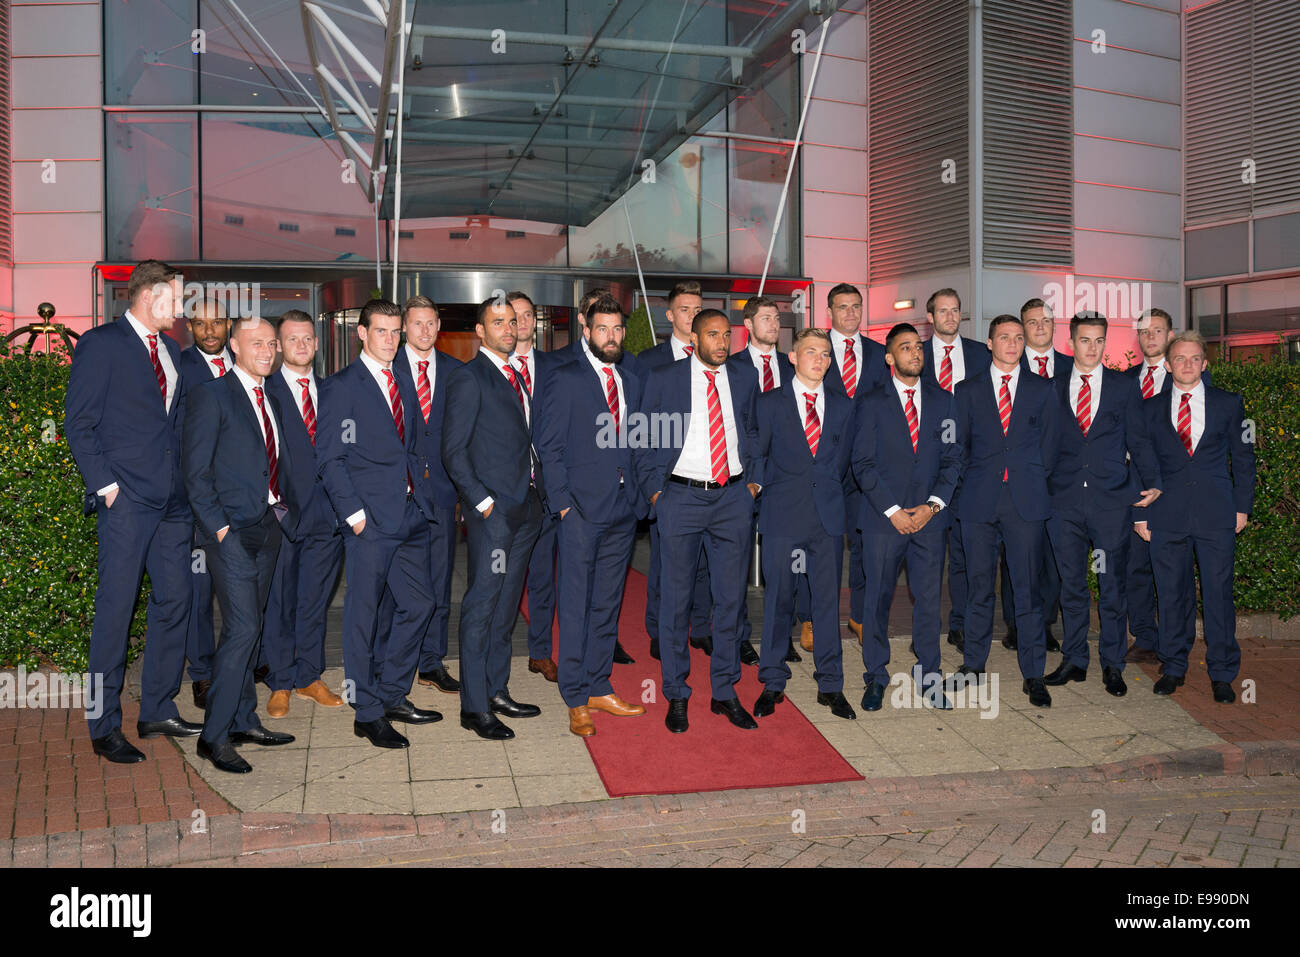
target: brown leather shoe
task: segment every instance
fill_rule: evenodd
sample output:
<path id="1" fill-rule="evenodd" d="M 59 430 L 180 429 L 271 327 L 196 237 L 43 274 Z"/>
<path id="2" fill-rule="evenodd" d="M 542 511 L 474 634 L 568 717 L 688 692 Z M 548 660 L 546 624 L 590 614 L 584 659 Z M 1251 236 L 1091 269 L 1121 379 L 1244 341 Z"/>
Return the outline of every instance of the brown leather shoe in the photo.
<path id="1" fill-rule="evenodd" d="M 811 652 L 814 648 L 814 638 L 813 627 L 810 621 L 806 621 L 801 624 L 800 645 L 803 650 Z"/>
<path id="2" fill-rule="evenodd" d="M 304 699 L 311 700 L 324 707 L 333 708 L 341 707 L 344 703 L 343 698 L 329 690 L 322 680 L 318 679 L 305 688 L 294 690 L 295 695 Z"/>
<path id="3" fill-rule="evenodd" d="M 587 706 L 578 706 L 569 709 L 570 719 L 570 730 L 573 734 L 583 737 L 588 737 L 594 735 L 596 731 L 591 715 Z"/>
<path id="4" fill-rule="evenodd" d="M 542 674 L 545 679 L 551 682 L 557 682 L 557 667 L 554 661 L 550 658 L 540 659 L 535 659 L 530 657 L 528 661 L 528 671 Z"/>
<path id="5" fill-rule="evenodd" d="M 598 697 L 590 697 L 586 706 L 587 708 L 618 716 L 633 716 L 645 714 L 645 708 L 640 705 L 633 705 L 620 698 L 617 694 L 612 693 Z"/>
<path id="6" fill-rule="evenodd" d="M 1130 644 L 1125 656 L 1125 661 L 1133 663 L 1155 663 L 1159 660 L 1157 652 L 1153 649 L 1144 648 L 1138 645 L 1136 641 Z"/>
<path id="7" fill-rule="evenodd" d="M 847 622 L 848 627 L 851 633 L 855 635 L 858 643 L 861 647 L 863 639 L 862 625 L 850 618 Z"/>
<path id="8" fill-rule="evenodd" d="M 290 700 L 289 691 L 285 689 L 273 691 L 267 705 L 267 713 L 270 718 L 282 718 L 287 716 L 289 712 Z"/>

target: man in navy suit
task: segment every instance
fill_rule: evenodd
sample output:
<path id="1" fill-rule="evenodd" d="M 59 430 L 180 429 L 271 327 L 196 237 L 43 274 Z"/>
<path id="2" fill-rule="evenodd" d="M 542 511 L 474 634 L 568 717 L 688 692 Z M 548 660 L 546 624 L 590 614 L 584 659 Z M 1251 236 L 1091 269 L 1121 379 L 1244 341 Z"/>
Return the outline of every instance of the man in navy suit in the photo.
<path id="1" fill-rule="evenodd" d="M 181 468 L 182 405 L 186 383 L 180 369 L 180 348 L 163 332 L 171 328 L 181 309 L 182 285 L 178 270 L 151 259 L 135 266 L 128 285 L 129 307 L 121 319 L 85 332 L 74 351 L 65 403 L 65 425 L 68 443 L 86 487 L 86 509 L 98 511 L 98 580 L 87 670 L 98 677 L 98 714 L 87 716 L 94 752 L 114 763 L 143 762 L 145 756 L 122 735 L 120 701 L 131 622 L 144 570 L 151 580 L 138 733 L 142 738 L 160 734 L 193 736 L 202 726 L 181 719 L 173 701 L 183 677 L 186 627 L 191 599 L 190 566 L 191 516 Z"/>
<path id="2" fill-rule="evenodd" d="M 780 332 L 780 313 L 778 303 L 766 297 L 754 297 L 746 301 L 742 315 L 748 335 L 746 346 L 727 359 L 729 367 L 743 366 L 754 369 L 758 376 L 760 395 L 790 383 L 794 373 L 790 359 L 777 349 Z M 741 664 L 754 665 L 759 664 L 759 656 L 751 644 L 752 629 L 746 603 L 742 608 L 741 639 L 739 649 Z M 807 599 L 807 576 L 801 576 L 796 587 L 796 604 L 802 603 L 802 610 L 810 617 Z M 812 623 L 809 619 L 803 627 L 811 642 Z M 787 653 L 793 653 L 792 643 L 787 642 Z"/>
<path id="3" fill-rule="evenodd" d="M 1070 322 L 1073 357 L 1070 372 L 1053 380 L 1061 406 L 1058 454 L 1048 477 L 1053 509 L 1047 527 L 1059 576 L 1063 627 L 1062 662 L 1044 681 L 1049 687 L 1086 679 L 1089 660 L 1087 636 L 1090 620 L 1089 565 L 1096 570 L 1099 587 L 1100 640 L 1098 649 L 1105 690 L 1116 697 L 1125 695 L 1127 688 L 1123 679 L 1126 608 L 1123 579 L 1130 533 L 1129 511 L 1134 505 L 1144 508 L 1160 494 L 1150 488 L 1139 495 L 1138 475 L 1152 480 L 1156 474 L 1149 444 L 1138 441 L 1141 398 L 1134 380 L 1102 366 L 1108 322 L 1100 313 L 1086 312 L 1074 316 Z"/>
<path id="4" fill-rule="evenodd" d="M 451 584 L 458 530 L 455 489 L 441 461 L 441 435 L 448 381 L 453 370 L 464 364 L 435 348 L 440 322 L 436 306 L 428 297 L 416 295 L 403 304 L 402 319 L 405 343 L 394 358 L 394 370 L 408 382 L 416 397 L 419 413 L 416 421 L 423 463 L 414 478 L 425 485 L 426 496 L 433 501 L 433 514 L 428 524 L 434 607 L 432 617 L 421 643 L 417 673 L 419 683 L 449 694 L 459 694 L 460 685 L 443 664 L 448 651 Z M 395 604 L 391 591 L 386 591 L 380 614 L 380 637 L 389 634 Z"/>
<path id="5" fill-rule="evenodd" d="M 199 541 L 204 545 L 222 620 L 198 754 L 224 773 L 247 773 L 253 769 L 234 748 L 242 742 L 270 746 L 292 743 L 294 736 L 265 729 L 256 716 L 257 699 L 252 672 L 262 631 L 263 618 L 283 534 L 292 534 L 302 511 L 296 496 L 298 470 L 308 463 L 296 463 L 285 437 L 285 427 L 278 401 L 264 387 L 278 351 L 275 330 L 265 319 L 240 320 L 230 342 L 236 363 L 226 376 L 200 384 L 188 392 L 183 449 L 183 468 Z"/>
<path id="6" fill-rule="evenodd" d="M 922 373 L 923 381 L 938 385 L 951 394 L 959 382 L 987 371 L 991 361 L 988 347 L 983 343 L 958 335 L 962 318 L 960 297 L 955 289 L 943 288 L 933 293 L 926 302 L 926 314 L 934 333 L 925 345 Z M 947 641 L 960 651 L 964 649 L 965 613 L 967 602 L 966 566 L 961 541 L 961 522 L 949 514 L 946 544 L 949 594 L 951 603 Z"/>
<path id="7" fill-rule="evenodd" d="M 962 382 L 956 390 L 957 436 L 961 445 L 962 479 L 952 507 L 961 523 L 969 589 L 966 642 L 957 681 L 983 676 L 991 640 L 995 581 L 999 541 L 1004 542 L 1013 590 L 1024 597 L 1016 610 L 1021 638 L 1017 651 L 1026 693 L 1034 706 L 1049 707 L 1052 701 L 1043 681 L 1045 666 L 1045 631 L 1043 627 L 1040 582 L 1045 536 L 1044 524 L 1050 513 L 1046 476 L 1055 454 L 1059 400 L 1050 381 L 1025 372 L 1020 362 L 1024 348 L 1024 328 L 1017 316 L 1000 315 L 991 322 L 988 341 L 993 363 L 987 372 Z"/>
<path id="8" fill-rule="evenodd" d="M 479 305 L 475 330 L 482 343 L 477 356 L 449 376 L 442 440 L 442 457 L 446 470 L 458 490 L 468 535 L 468 586 L 462 602 L 459 636 L 461 671 L 461 726 L 489 740 L 513 739 L 515 733 L 495 715 L 522 718 L 540 715 L 540 707 L 512 700 L 508 690 L 512 628 L 519 612 L 519 604 L 529 560 L 541 527 L 545 496 L 541 465 L 532 447 L 533 409 L 519 369 L 509 361 L 516 344 L 517 319 L 510 303 L 489 298 Z"/>
<path id="9" fill-rule="evenodd" d="M 193 386 L 221 377 L 234 365 L 227 348 L 231 325 L 219 300 L 210 299 L 197 304 L 187 323 L 194 343 L 181 352 L 181 370 L 188 383 Z M 194 703 L 200 709 L 206 708 L 206 694 L 210 685 L 214 638 L 211 580 L 206 568 L 206 559 L 201 562 L 192 562 L 192 598 L 187 630 L 186 649 Z"/>
<path id="10" fill-rule="evenodd" d="M 347 528 L 343 532 L 347 581 L 343 618 L 344 668 L 355 713 L 354 734 L 381 748 L 407 748 L 410 742 L 391 723 L 425 724 L 441 720 L 440 712 L 416 708 L 407 697 L 415 677 L 420 649 L 435 607 L 427 526 L 437 512 L 423 477 L 426 450 L 421 447 L 420 406 L 410 382 L 392 369 L 401 337 L 401 309 L 393 302 L 373 298 L 362 307 L 356 328 L 363 350 L 353 362 L 325 381 L 320 393 L 320 409 L 316 440 L 318 471 L 337 517 Z M 396 608 L 386 642 L 379 634 L 379 610 L 386 588 L 392 593 Z"/>
<path id="11" fill-rule="evenodd" d="M 667 316 L 673 329 L 669 338 L 644 351 L 638 356 L 643 372 L 642 378 L 647 384 L 652 373 L 692 355 L 695 348 L 692 331 L 694 318 L 703 308 L 702 289 L 697 281 L 688 280 L 675 283 L 667 298 Z M 650 549 L 645 620 L 646 630 L 651 639 L 650 652 L 652 657 L 659 659 L 659 610 L 661 605 L 659 548 L 661 544 L 655 510 L 650 511 Z M 707 561 L 701 559 L 698 563 L 690 621 L 690 644 L 711 655 L 713 646 L 710 628 L 710 587 Z"/>
<path id="12" fill-rule="evenodd" d="M 901 567 L 906 563 L 908 583 L 913 599 L 912 647 L 917 659 L 912 675 L 926 702 L 942 710 L 952 707 L 942 690 L 940 651 L 940 588 L 949 509 L 960 473 L 960 454 L 956 440 L 956 407 L 951 392 L 921 378 L 925 349 L 914 326 L 902 322 L 891 329 L 886 341 L 887 362 L 893 370 L 893 380 L 877 388 L 860 407 L 852 466 L 863 493 L 861 528 L 867 596 L 863 614 L 864 710 L 879 711 L 890 680 L 889 616 Z"/>
<path id="13" fill-rule="evenodd" d="M 756 420 L 757 377 L 747 369 L 728 369 L 725 364 L 730 351 L 730 325 L 725 313 L 712 309 L 699 311 L 693 322 L 691 359 L 651 372 L 642 405 L 676 427 L 667 441 L 655 434 L 649 448 L 636 448 L 637 479 L 660 524 L 659 560 L 661 588 L 659 616 L 664 694 L 670 699 L 666 725 L 674 734 L 688 730 L 689 667 L 688 626 L 702 548 L 709 564 L 714 636 L 711 660 L 712 712 L 726 715 L 733 725 L 748 730 L 758 726 L 737 699 L 734 687 L 739 677 L 738 642 L 751 538 L 753 504 L 762 484 Z"/>
<path id="14" fill-rule="evenodd" d="M 327 687 L 322 680 L 327 613 L 342 566 L 344 546 L 338 522 L 318 474 L 315 444 L 319 390 L 314 370 L 317 341 L 312 317 L 300 310 L 288 310 L 277 321 L 277 334 L 283 359 L 280 370 L 266 377 L 266 393 L 278 403 L 284 428 L 282 438 L 294 460 L 293 493 L 302 510 L 293 533 L 282 540 L 265 612 L 262 636 L 262 654 L 269 667 L 266 683 L 271 692 L 267 707 L 268 716 L 279 719 L 289 713 L 290 693 L 328 708 L 342 707 L 345 701 Z"/>
<path id="15" fill-rule="evenodd" d="M 560 651 L 557 682 L 570 714 L 570 732 L 585 738 L 596 733 L 592 710 L 619 716 L 644 715 L 644 706 L 628 703 L 615 692 L 610 680 L 617 640 L 619 612 L 638 519 L 646 513 L 646 502 L 637 490 L 628 436 L 629 416 L 640 415 L 641 383 L 618 364 L 626 329 L 622 307 L 611 297 L 603 297 L 588 307 L 585 326 L 590 351 L 555 371 L 538 413 L 537 448 L 547 480 L 549 506 L 558 515 L 558 560 Z"/>
<path id="16" fill-rule="evenodd" d="M 791 354 L 791 372 L 780 385 L 760 395 L 757 405 L 759 458 L 765 463 L 764 488 L 760 501 L 758 528 L 763 537 L 761 554 L 765 583 L 762 655 L 758 674 L 765 688 L 754 704 L 754 717 L 770 716 L 781 701 L 791 673 L 786 661 L 797 580 L 805 576 L 811 587 L 810 609 L 818 702 L 840 718 L 857 718 L 843 691 L 842 645 L 837 624 L 844 536 L 847 525 L 843 509 L 842 480 L 852 446 L 854 415 L 852 401 L 840 391 L 824 388 L 824 378 L 831 363 L 829 336 L 824 329 L 806 328 L 798 333 Z"/>
<path id="17" fill-rule="evenodd" d="M 1157 662 L 1158 631 L 1156 598 L 1149 542 L 1134 533 L 1129 540 L 1126 586 L 1128 613 L 1128 629 L 1134 637 L 1125 660 L 1136 662 Z M 1174 335 L 1172 316 L 1157 306 L 1144 311 L 1135 328 L 1142 361 L 1131 365 L 1124 374 L 1134 378 L 1144 401 L 1169 392 L 1173 385 L 1165 361 L 1166 352 Z M 1208 369 L 1202 373 L 1202 381 L 1207 386 L 1213 385 Z M 1139 513 L 1134 515 L 1135 520 L 1141 517 Z"/>
<path id="18" fill-rule="evenodd" d="M 884 347 L 860 332 L 864 316 L 862 295 L 853 285 L 841 283 L 831 288 L 827 296 L 833 364 L 826 377 L 827 385 L 845 393 L 855 400 L 855 410 L 869 393 L 888 379 Z M 862 625 L 854 617 L 864 607 L 865 593 L 861 537 L 855 524 L 861 512 L 861 493 L 851 469 L 845 473 L 843 485 L 846 513 L 849 523 L 847 535 L 849 552 L 848 575 L 851 601 L 848 624 L 849 630 L 862 641 Z"/>
<path id="19" fill-rule="evenodd" d="M 1253 503 L 1256 472 L 1253 425 L 1245 419 L 1242 396 L 1203 384 L 1204 344 L 1197 332 L 1183 332 L 1173 338 L 1165 358 L 1174 388 L 1143 403 L 1141 421 L 1144 441 L 1149 441 L 1156 460 L 1162 492 L 1143 521 L 1135 522 L 1136 533 L 1149 542 L 1159 603 L 1159 657 L 1162 675 L 1152 690 L 1168 696 L 1184 683 L 1189 654 L 1195 639 L 1196 589 L 1193 565 L 1199 567 L 1206 649 L 1205 656 L 1215 702 L 1226 703 L 1236 701 L 1232 683 L 1240 670 L 1240 650 L 1235 636 L 1234 583 L 1235 536 L 1246 528 Z"/>
<path id="20" fill-rule="evenodd" d="M 598 287 L 585 293 L 580 301 L 571 335 L 571 343 L 557 353 L 562 357 L 569 361 L 590 354 L 586 315 L 591 305 L 603 297 L 611 295 L 610 289 L 606 287 Z M 636 376 L 643 381 L 646 373 L 636 355 L 624 350 L 615 364 L 622 370 Z M 632 663 L 632 659 L 628 658 L 626 662 L 619 659 L 627 654 L 620 647 L 616 647 L 615 663 Z"/>

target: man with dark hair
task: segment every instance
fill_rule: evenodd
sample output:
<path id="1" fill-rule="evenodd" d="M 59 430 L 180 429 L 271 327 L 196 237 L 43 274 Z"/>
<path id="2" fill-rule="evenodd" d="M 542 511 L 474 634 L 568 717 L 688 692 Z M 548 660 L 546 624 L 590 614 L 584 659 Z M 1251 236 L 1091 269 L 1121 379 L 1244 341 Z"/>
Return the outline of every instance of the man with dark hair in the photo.
<path id="1" fill-rule="evenodd" d="M 283 440 L 298 466 L 293 473 L 294 494 L 302 509 L 293 534 L 282 541 L 266 606 L 262 637 L 262 654 L 270 668 L 265 682 L 272 693 L 267 705 L 268 717 L 279 718 L 288 715 L 291 689 L 295 696 L 328 708 L 342 707 L 344 701 L 322 681 L 327 612 L 342 566 L 344 544 L 338 522 L 318 474 L 315 444 L 319 390 L 314 368 L 317 343 L 314 320 L 301 310 L 288 310 L 277 321 L 277 335 L 283 359 L 279 372 L 266 376 L 265 393 L 280 404 Z"/>
<path id="2" fill-rule="evenodd" d="M 426 483 L 415 478 L 423 472 L 425 457 L 418 420 L 420 404 L 408 380 L 392 369 L 401 339 L 401 309 L 393 302 L 373 298 L 362 307 L 356 329 L 363 349 L 357 359 L 324 382 L 316 441 L 318 470 L 337 516 L 351 531 L 344 531 L 347 584 L 343 616 L 344 672 L 354 688 L 354 733 L 380 748 L 407 748 L 410 742 L 390 722 L 422 724 L 442 720 L 439 712 L 415 707 L 407 697 L 415 677 L 421 644 L 434 609 L 428 527 L 437 510 Z M 379 611 L 386 587 L 397 605 L 386 644 L 378 641 Z"/>
<path id="3" fill-rule="evenodd" d="M 714 630 L 711 709 L 744 730 L 758 727 L 737 699 L 734 686 L 739 677 L 738 645 L 741 604 L 744 600 L 754 499 L 760 490 L 762 461 L 758 453 L 755 402 L 758 391 L 757 375 L 745 369 L 731 370 L 725 366 L 730 350 L 730 325 L 725 313 L 703 309 L 693 320 L 692 356 L 651 373 L 642 405 L 685 425 L 685 434 L 634 452 L 638 483 L 661 523 L 659 555 L 662 590 L 659 615 L 664 693 L 670 700 L 666 725 L 674 734 L 687 730 L 689 655 L 687 632 L 697 571 L 702 548 L 709 564 Z"/>
<path id="4" fill-rule="evenodd" d="M 1025 596 L 1017 608 L 1021 639 L 1017 650 L 1026 693 L 1032 705 L 1048 708 L 1052 702 L 1043 680 L 1045 665 L 1045 643 L 1039 582 L 1045 544 L 1044 523 L 1051 513 L 1045 476 L 1055 456 L 1058 429 L 1057 398 L 1051 382 L 1023 370 L 1024 328 L 1017 316 L 1000 315 L 991 322 L 988 343 L 993 360 L 989 371 L 963 381 L 956 389 L 956 430 L 961 452 L 962 478 L 952 507 L 961 522 L 969 588 L 966 642 L 957 680 L 983 676 L 991 640 L 994 586 L 999 540 L 1005 545 L 1012 586 L 1018 596 Z"/>
<path id="5" fill-rule="evenodd" d="M 946 709 L 952 706 L 943 693 L 940 654 L 940 605 L 941 575 L 950 503 L 960 475 L 960 453 L 951 427 L 957 416 L 954 397 L 943 387 L 920 379 L 925 349 L 914 327 L 904 322 L 892 327 L 886 341 L 886 360 L 893 371 L 892 384 L 883 385 L 866 398 L 858 416 L 852 467 L 862 491 L 862 511 L 857 521 L 863 540 L 862 550 L 866 580 L 866 604 L 862 611 L 865 692 L 861 704 L 866 711 L 879 711 L 889 682 L 889 615 L 901 567 L 906 563 L 908 583 L 913 596 L 912 648 L 916 656 L 913 678 L 929 706 Z"/>
<path id="6" fill-rule="evenodd" d="M 87 668 L 96 677 L 100 715 L 87 717 L 93 752 L 114 763 L 135 763 L 146 759 L 121 733 L 121 698 L 130 628 L 143 572 L 148 570 L 151 584 L 137 732 L 141 737 L 198 735 L 202 726 L 182 720 L 173 700 L 183 677 L 186 627 L 191 602 L 190 557 L 192 518 L 181 466 L 182 414 L 187 378 L 180 372 L 180 348 L 165 333 L 181 313 L 182 284 L 177 269 L 151 259 L 134 267 L 128 285 L 129 306 L 122 318 L 85 332 L 74 349 L 65 402 L 65 426 L 68 444 L 86 487 L 84 508 L 98 513 L 98 576 Z"/>
<path id="7" fill-rule="evenodd" d="M 1102 366 L 1108 322 L 1097 312 L 1075 314 L 1070 323 L 1073 360 L 1069 374 L 1053 380 L 1061 405 L 1060 451 L 1047 477 L 1053 510 L 1046 526 L 1059 576 L 1063 631 L 1061 664 L 1044 679 L 1048 687 L 1086 679 L 1089 659 L 1087 636 L 1090 622 L 1089 565 L 1096 571 L 1099 589 L 1100 657 L 1105 690 L 1118 698 L 1128 690 L 1123 679 L 1126 607 L 1122 575 L 1126 568 L 1131 506 L 1148 506 L 1160 493 L 1150 488 L 1139 494 L 1138 473 L 1150 480 L 1158 474 L 1149 444 L 1139 441 L 1141 400 L 1136 381 Z"/>
<path id="8" fill-rule="evenodd" d="M 541 527 L 545 498 L 541 464 L 532 448 L 534 417 L 531 399 L 519 369 L 509 361 L 516 344 L 517 314 L 510 304 L 489 299 L 479 305 L 475 330 L 482 343 L 477 356 L 450 375 L 442 436 L 442 459 L 459 493 L 467 529 L 469 553 L 468 584 L 462 604 L 459 635 L 461 658 L 461 726 L 489 740 L 513 739 L 515 733 L 495 715 L 522 718 L 540 715 L 539 707 L 514 701 L 509 695 L 510 635 L 516 619 L 529 559 Z"/>
<path id="9" fill-rule="evenodd" d="M 570 732 L 585 737 L 596 733 L 591 710 L 619 716 L 644 715 L 644 706 L 629 703 L 616 694 L 610 681 L 626 574 L 635 538 L 636 520 L 646 513 L 646 502 L 636 490 L 632 458 L 627 439 L 629 415 L 639 411 L 641 384 L 617 364 L 626 330 L 622 307 L 611 297 L 601 297 L 589 306 L 585 331 L 590 340 L 587 355 L 558 369 L 538 415 L 537 448 L 548 482 L 549 505 L 558 514 L 558 564 L 560 647 L 558 684 L 570 714 Z"/>

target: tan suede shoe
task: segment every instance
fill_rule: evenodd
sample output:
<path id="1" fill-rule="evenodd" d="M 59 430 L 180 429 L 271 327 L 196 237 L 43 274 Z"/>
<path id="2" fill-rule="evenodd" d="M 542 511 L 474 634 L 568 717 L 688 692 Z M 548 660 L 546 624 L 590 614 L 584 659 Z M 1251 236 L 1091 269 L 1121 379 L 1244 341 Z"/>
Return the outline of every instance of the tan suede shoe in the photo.
<path id="1" fill-rule="evenodd" d="M 618 716 L 633 716 L 645 714 L 644 706 L 630 704 L 614 693 L 599 697 L 590 697 L 586 707 L 595 710 Z"/>
<path id="2" fill-rule="evenodd" d="M 344 703 L 342 698 L 329 690 L 322 680 L 318 679 L 305 688 L 295 689 L 295 695 L 304 699 L 311 700 L 324 707 L 333 708 L 341 707 Z"/>
<path id="3" fill-rule="evenodd" d="M 272 692 L 267 705 L 267 713 L 270 718 L 282 718 L 288 716 L 290 705 L 290 698 L 288 690 L 277 690 Z"/>
<path id="4" fill-rule="evenodd" d="M 570 729 L 573 734 L 583 737 L 593 736 L 597 732 L 587 706 L 578 706 L 569 709 L 570 719 Z"/>
<path id="5" fill-rule="evenodd" d="M 814 650 L 814 640 L 813 627 L 810 621 L 806 621 L 801 624 L 800 644 L 803 650 L 810 652 Z"/>
<path id="6" fill-rule="evenodd" d="M 861 647 L 863 638 L 863 632 L 862 625 L 850 618 L 847 623 L 850 632 L 856 636 L 857 642 Z"/>

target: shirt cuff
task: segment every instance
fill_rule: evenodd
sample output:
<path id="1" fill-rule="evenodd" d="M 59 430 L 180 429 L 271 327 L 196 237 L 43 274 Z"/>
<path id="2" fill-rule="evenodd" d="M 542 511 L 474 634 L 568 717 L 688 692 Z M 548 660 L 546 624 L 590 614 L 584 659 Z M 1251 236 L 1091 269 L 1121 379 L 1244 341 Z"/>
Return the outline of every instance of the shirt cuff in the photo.
<path id="1" fill-rule="evenodd" d="M 935 503 L 940 506 L 940 509 L 947 508 L 946 503 L 939 496 L 931 495 L 927 501 Z"/>
<path id="2" fill-rule="evenodd" d="M 883 515 L 887 518 L 891 517 L 894 513 L 900 510 L 900 506 L 894 505 L 884 511 Z"/>
<path id="3" fill-rule="evenodd" d="M 494 503 L 494 500 L 490 495 L 476 505 L 476 509 L 481 513 L 485 513 Z"/>
<path id="4" fill-rule="evenodd" d="M 1137 520 L 1132 523 L 1136 526 L 1145 526 L 1149 523 L 1147 520 Z"/>
<path id="5" fill-rule="evenodd" d="M 100 496 L 107 496 L 108 493 L 118 489 L 119 485 L 116 481 L 108 486 L 105 487 L 98 490 L 96 494 Z"/>
<path id="6" fill-rule="evenodd" d="M 217 537 L 219 542 L 222 537 L 222 532 L 224 531 L 228 532 L 230 525 L 226 525 L 217 530 Z"/>
<path id="7" fill-rule="evenodd" d="M 349 526 L 349 527 L 354 526 L 365 518 L 364 508 L 348 516 L 345 520 L 345 524 Z"/>

